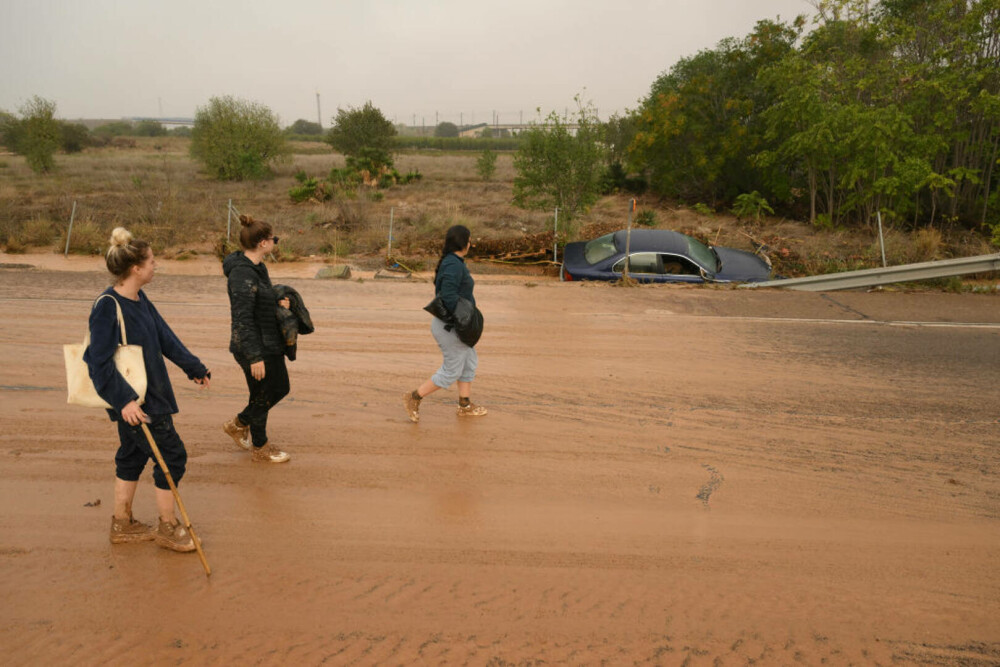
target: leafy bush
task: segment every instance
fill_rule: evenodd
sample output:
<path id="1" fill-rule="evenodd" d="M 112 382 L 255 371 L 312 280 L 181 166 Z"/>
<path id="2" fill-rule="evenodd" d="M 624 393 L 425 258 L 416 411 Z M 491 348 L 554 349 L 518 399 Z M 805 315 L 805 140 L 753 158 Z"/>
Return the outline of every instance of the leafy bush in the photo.
<path id="1" fill-rule="evenodd" d="M 657 223 L 657 217 L 655 211 L 648 209 L 637 212 L 635 220 L 637 225 L 649 227 L 654 227 Z"/>
<path id="2" fill-rule="evenodd" d="M 94 128 L 93 133 L 96 136 L 109 138 L 123 136 L 131 136 L 135 130 L 131 122 L 123 121 L 115 121 Z"/>
<path id="3" fill-rule="evenodd" d="M 769 205 L 766 199 L 757 191 L 746 193 L 737 196 L 732 211 L 739 218 L 751 218 L 758 222 L 763 212 L 774 214 L 774 210 Z"/>
<path id="4" fill-rule="evenodd" d="M 496 169 L 497 154 L 488 148 L 486 148 L 477 160 L 476 167 L 478 174 L 484 182 L 491 181 Z"/>
<path id="5" fill-rule="evenodd" d="M 52 244 L 55 239 L 56 235 L 54 227 L 51 221 L 40 219 L 35 219 L 25 222 L 15 239 L 24 246 L 48 246 Z"/>
<path id="6" fill-rule="evenodd" d="M 196 113 L 191 145 L 191 155 L 203 164 L 214 177 L 220 180 L 239 180 L 264 178 L 271 173 L 270 165 L 285 158 L 287 151 L 284 137 L 277 122 L 277 118 L 265 105 L 227 96 L 211 98 L 207 107 L 199 107 Z"/>
<path id="7" fill-rule="evenodd" d="M 86 147 L 91 145 L 91 140 L 90 133 L 87 127 L 81 124 L 74 124 L 62 122 L 60 124 L 61 147 L 64 152 L 69 153 L 81 152 Z"/>
<path id="8" fill-rule="evenodd" d="M 134 127 L 134 136 L 155 137 L 167 135 L 167 131 L 160 122 L 152 120 L 142 120 Z"/>
<path id="9" fill-rule="evenodd" d="M 60 146 L 62 137 L 60 123 L 54 118 L 56 103 L 35 96 L 19 109 L 20 119 L 4 113 L 3 124 L 4 143 L 13 151 L 24 156 L 29 167 L 36 173 L 48 173 L 55 167 L 53 156 Z"/>
<path id="10" fill-rule="evenodd" d="M 69 251 L 76 254 L 99 255 L 106 249 L 107 236 L 96 223 L 89 221 L 79 221 L 73 225 L 70 237 Z M 61 233 L 60 247 L 64 248 L 66 244 L 66 237 L 67 229 Z"/>
<path id="11" fill-rule="evenodd" d="M 312 137 L 320 137 L 323 133 L 322 126 L 318 123 L 309 121 L 302 119 L 298 119 L 290 126 L 285 131 L 286 135 L 302 135 Z"/>
<path id="12" fill-rule="evenodd" d="M 392 139 L 396 134 L 396 128 L 369 100 L 362 108 L 339 109 L 333 126 L 328 132 L 324 140 L 335 149 L 346 156 L 358 156 L 363 149 L 373 149 L 388 154 L 392 148 Z"/>
<path id="13" fill-rule="evenodd" d="M 708 216 L 714 215 L 715 211 L 710 207 L 704 203 L 698 202 L 691 207 L 697 213 L 701 215 Z"/>

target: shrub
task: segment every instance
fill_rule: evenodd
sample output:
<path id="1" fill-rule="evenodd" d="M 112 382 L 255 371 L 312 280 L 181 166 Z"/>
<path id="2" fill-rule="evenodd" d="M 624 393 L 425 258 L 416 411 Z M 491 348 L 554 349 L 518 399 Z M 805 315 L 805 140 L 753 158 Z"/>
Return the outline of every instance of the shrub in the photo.
<path id="1" fill-rule="evenodd" d="M 214 177 L 220 180 L 260 179 L 271 173 L 271 163 L 282 160 L 287 154 L 286 144 L 275 115 L 264 105 L 227 96 L 219 98 L 211 98 L 208 105 L 197 110 L 192 134 L 191 155 L 203 164 Z"/>
<path id="2" fill-rule="evenodd" d="M 441 122 L 436 126 L 434 134 L 435 137 L 459 137 L 459 132 L 458 128 L 454 123 L 448 122 Z"/>
<path id="3" fill-rule="evenodd" d="M 55 167 L 53 155 L 60 146 L 61 140 L 60 124 L 54 117 L 56 105 L 50 101 L 35 96 L 20 109 L 21 117 L 16 126 L 11 128 L 15 137 L 15 145 L 10 147 L 16 152 L 24 156 L 29 167 L 36 173 L 48 173 Z"/>
<path id="4" fill-rule="evenodd" d="M 763 212 L 774 214 L 773 210 L 769 205 L 766 199 L 757 191 L 746 193 L 737 196 L 732 211 L 739 218 L 751 218 L 758 222 Z"/>
<path id="5" fill-rule="evenodd" d="M 481 153 L 476 164 L 476 168 L 479 175 L 484 182 L 490 181 L 495 173 L 496 169 L 497 154 L 488 148 Z"/>
<path id="6" fill-rule="evenodd" d="M 637 213 L 635 220 L 636 224 L 641 226 L 652 227 L 657 224 L 657 217 L 655 211 L 647 209 Z"/>
<path id="7" fill-rule="evenodd" d="M 90 133 L 86 126 L 79 124 L 74 124 L 62 122 L 60 124 L 61 147 L 64 152 L 71 153 L 82 152 L 84 148 L 90 145 Z"/>
<path id="8" fill-rule="evenodd" d="M 286 135 L 300 135 L 312 137 L 317 137 L 323 134 L 322 126 L 318 123 L 309 121 L 302 119 L 298 119 L 290 126 L 285 131 Z"/>
<path id="9" fill-rule="evenodd" d="M 388 154 L 392 148 L 392 139 L 396 134 L 396 129 L 370 101 L 360 108 L 338 109 L 337 116 L 325 139 L 334 149 L 346 156 L 358 156 L 364 148 L 374 149 Z"/>
<path id="10" fill-rule="evenodd" d="M 80 221 L 73 225 L 70 240 L 69 251 L 76 254 L 99 255 L 106 251 L 107 236 L 98 225 L 90 221 Z M 60 247 L 65 249 L 67 228 L 62 234 L 60 240 Z"/>
<path id="11" fill-rule="evenodd" d="M 56 236 L 54 227 L 51 221 L 40 219 L 26 221 L 15 239 L 25 246 L 48 246 L 52 244 Z"/>
<path id="12" fill-rule="evenodd" d="M 134 130 L 134 135 L 137 136 L 152 137 L 165 136 L 167 135 L 167 131 L 159 121 L 149 120 L 141 120 L 136 126 Z"/>

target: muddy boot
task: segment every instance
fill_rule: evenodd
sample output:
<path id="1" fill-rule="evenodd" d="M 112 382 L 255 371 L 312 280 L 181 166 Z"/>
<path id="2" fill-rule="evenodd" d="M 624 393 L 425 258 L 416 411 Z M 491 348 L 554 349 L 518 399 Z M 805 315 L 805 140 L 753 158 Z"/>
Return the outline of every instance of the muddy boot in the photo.
<path id="1" fill-rule="evenodd" d="M 135 520 L 129 512 L 129 517 L 122 519 L 112 517 L 110 532 L 110 542 L 113 544 L 119 544 L 148 541 L 153 540 L 155 536 L 155 532 L 152 526 Z"/>
<path id="2" fill-rule="evenodd" d="M 269 443 L 259 448 L 253 448 L 252 453 L 252 461 L 266 463 L 280 463 L 290 461 L 290 455 L 278 449 Z"/>
<path id="3" fill-rule="evenodd" d="M 416 396 L 416 391 L 412 392 L 406 392 L 403 397 L 403 401 L 404 407 L 411 422 L 415 423 L 419 423 L 419 410 L 421 399 Z"/>
<path id="4" fill-rule="evenodd" d="M 469 400 L 464 403 L 460 403 L 457 409 L 457 415 L 460 417 L 476 417 L 485 415 L 489 412 L 485 407 L 471 403 Z"/>
<path id="5" fill-rule="evenodd" d="M 237 446 L 244 450 L 250 450 L 251 447 L 249 426 L 241 423 L 237 416 L 231 420 L 226 422 L 223 426 L 224 432 L 231 437 Z"/>
<path id="6" fill-rule="evenodd" d="M 160 547 L 180 552 L 190 552 L 196 549 L 195 543 L 189 531 L 176 520 L 172 523 L 160 519 L 158 529 L 155 536 L 155 541 Z"/>

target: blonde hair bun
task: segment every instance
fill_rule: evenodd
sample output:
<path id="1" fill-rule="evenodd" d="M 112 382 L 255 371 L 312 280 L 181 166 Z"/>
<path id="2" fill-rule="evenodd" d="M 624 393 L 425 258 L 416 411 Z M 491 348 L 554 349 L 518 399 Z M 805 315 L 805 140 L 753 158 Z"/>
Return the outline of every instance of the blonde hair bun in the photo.
<path id="1" fill-rule="evenodd" d="M 129 245 L 133 238 L 132 234 L 126 229 L 122 227 L 117 227 L 112 231 L 110 240 L 111 244 L 111 247 L 123 247 Z"/>

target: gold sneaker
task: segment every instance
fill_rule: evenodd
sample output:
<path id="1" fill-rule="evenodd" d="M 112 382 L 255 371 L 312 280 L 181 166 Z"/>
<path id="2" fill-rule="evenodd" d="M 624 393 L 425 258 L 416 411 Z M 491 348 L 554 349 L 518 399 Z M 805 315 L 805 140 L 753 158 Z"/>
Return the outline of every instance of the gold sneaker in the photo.
<path id="1" fill-rule="evenodd" d="M 252 461 L 266 463 L 282 463 L 290 460 L 290 455 L 285 452 L 278 449 L 270 443 L 268 443 L 259 448 L 253 448 L 252 453 Z"/>
<path id="2" fill-rule="evenodd" d="M 128 518 L 120 519 L 113 516 L 110 531 L 110 543 L 116 544 L 140 542 L 153 540 L 155 537 L 155 532 L 152 526 L 135 520 L 130 513 Z"/>
<path id="3" fill-rule="evenodd" d="M 485 407 L 471 403 L 466 406 L 458 406 L 457 411 L 457 415 L 460 417 L 476 417 L 485 415 L 489 412 Z"/>
<path id="4" fill-rule="evenodd" d="M 158 529 L 155 536 L 155 540 L 158 546 L 171 550 L 181 552 L 188 552 L 195 551 L 196 547 L 193 539 L 189 531 L 176 520 L 172 523 L 160 519 Z"/>
<path id="5" fill-rule="evenodd" d="M 415 423 L 419 423 L 419 412 L 420 400 L 413 398 L 412 392 L 406 392 L 403 397 L 403 401 L 404 407 L 411 422 Z"/>
<path id="6" fill-rule="evenodd" d="M 224 432 L 232 438 L 236 445 L 245 450 L 250 450 L 251 446 L 250 437 L 250 429 L 248 425 L 238 425 L 236 417 L 231 420 L 226 422 L 223 426 Z"/>

